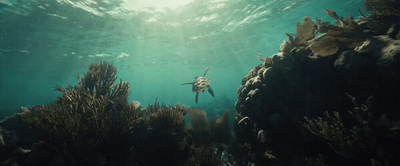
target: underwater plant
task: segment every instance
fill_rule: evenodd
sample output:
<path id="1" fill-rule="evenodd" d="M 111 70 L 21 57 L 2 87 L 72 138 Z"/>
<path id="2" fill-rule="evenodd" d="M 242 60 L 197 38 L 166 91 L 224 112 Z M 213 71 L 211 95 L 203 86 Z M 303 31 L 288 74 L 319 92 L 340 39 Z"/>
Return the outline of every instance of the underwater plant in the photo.
<path id="1" fill-rule="evenodd" d="M 119 83 L 116 83 L 117 78 L 116 73 L 117 75 L 117 69 L 111 64 L 102 62 L 99 64 L 91 64 L 89 67 L 89 71 L 85 74 L 84 72 L 84 76 L 82 79 L 78 74 L 78 81 L 79 87 L 83 88 L 84 90 L 89 92 L 94 93 L 98 96 L 104 96 L 110 101 L 115 102 L 111 104 L 118 105 L 125 105 L 128 97 L 130 93 L 130 84 L 125 81 L 120 80 Z M 59 85 L 58 88 L 62 88 Z"/>

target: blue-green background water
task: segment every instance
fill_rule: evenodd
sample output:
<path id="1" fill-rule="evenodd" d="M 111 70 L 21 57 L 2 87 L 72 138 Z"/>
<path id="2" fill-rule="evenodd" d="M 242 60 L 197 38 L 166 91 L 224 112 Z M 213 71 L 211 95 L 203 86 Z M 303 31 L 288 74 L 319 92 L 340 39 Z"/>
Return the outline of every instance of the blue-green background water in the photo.
<path id="1" fill-rule="evenodd" d="M 365 13 L 362 0 L 188 0 L 180 6 L 169 6 L 177 1 L 172 0 L 163 8 L 164 0 L 156 1 L 150 6 L 146 1 L 132 0 L 121 1 L 113 0 L 0 0 L 0 117 L 17 112 L 20 106 L 46 104 L 56 99 L 62 93 L 52 90 L 56 85 L 67 86 L 66 81 L 76 85 L 77 75 L 87 71 L 89 64 L 104 61 L 113 63 L 119 70 L 118 77 L 129 82 L 132 86 L 129 100 L 137 100 L 145 107 L 156 99 L 168 105 L 179 103 L 194 107 L 198 106 L 222 108 L 232 108 L 237 97 L 236 93 L 243 77 L 256 65 L 262 63 L 257 58 L 258 52 L 264 56 L 270 56 L 278 52 L 280 44 L 288 37 L 283 33 L 295 33 L 296 21 L 302 21 L 302 16 L 318 17 L 325 21 L 334 21 L 325 14 L 324 8 L 334 9 L 341 16 L 353 15 L 355 19 L 359 17 L 358 7 Z M 209 66 L 207 77 L 211 79 L 211 85 L 215 93 L 215 99 L 206 92 L 199 95 L 199 104 L 195 104 L 194 95 L 190 86 L 183 86 L 179 84 L 193 81 L 194 77 L 202 75 Z M 217 107 L 216 103 L 224 103 Z"/>

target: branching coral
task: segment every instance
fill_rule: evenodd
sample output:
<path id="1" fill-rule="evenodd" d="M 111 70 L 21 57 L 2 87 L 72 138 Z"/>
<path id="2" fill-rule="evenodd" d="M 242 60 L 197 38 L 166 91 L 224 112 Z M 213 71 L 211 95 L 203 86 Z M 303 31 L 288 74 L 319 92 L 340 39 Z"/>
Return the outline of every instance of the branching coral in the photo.
<path id="1" fill-rule="evenodd" d="M 78 78 L 78 82 L 81 87 L 90 92 L 96 92 L 97 95 L 104 95 L 108 94 L 111 90 L 116 79 L 117 69 L 111 64 L 109 64 L 102 62 L 99 64 L 91 64 L 89 67 L 89 71 L 85 74 L 84 72 L 84 77 L 82 78 L 81 79 L 79 75 Z"/>
<path id="2" fill-rule="evenodd" d="M 129 104 L 125 106 L 125 108 L 118 112 L 119 120 L 119 128 L 123 134 L 124 133 L 132 132 L 135 127 L 139 124 L 140 120 L 138 112 L 138 108 L 135 104 L 134 102 L 130 102 Z"/>
<path id="3" fill-rule="evenodd" d="M 48 135 L 48 141 L 66 142 L 77 147 L 86 146 L 90 148 L 95 146 L 109 136 L 113 124 L 112 120 L 120 124 L 117 126 L 121 132 L 126 132 L 130 131 L 137 125 L 139 120 L 136 109 L 133 105 L 126 104 L 127 96 L 129 93 L 130 85 L 126 82 L 121 80 L 119 84 L 115 84 L 117 69 L 111 64 L 103 62 L 99 64 L 91 64 L 89 68 L 89 72 L 82 78 L 78 75 L 78 82 L 79 86 L 73 86 L 68 83 L 67 89 L 57 85 L 55 89 L 62 92 L 62 96 L 58 96 L 58 100 L 48 105 L 36 106 L 32 108 L 32 111 L 24 114 L 24 121 L 31 126 L 40 130 Z M 123 107 L 118 110 L 117 106 Z"/>
<path id="4" fill-rule="evenodd" d="M 60 100 L 59 103 L 54 103 L 47 105 L 37 106 L 33 107 L 30 114 L 25 114 L 24 117 L 25 122 L 34 127 L 49 134 L 48 141 L 59 141 L 67 143 L 67 142 L 76 147 L 85 146 L 89 148 L 96 146 L 96 145 L 107 137 L 111 128 L 111 119 L 112 117 L 111 112 L 106 111 L 107 100 L 103 97 L 96 98 L 95 95 L 86 92 L 79 95 L 82 98 L 71 98 L 67 94 L 66 97 L 67 101 Z M 75 96 L 79 96 L 71 90 L 66 90 L 66 92 L 74 94 Z M 84 142 L 91 138 L 96 138 L 90 142 Z"/>
<path id="5" fill-rule="evenodd" d="M 89 66 L 89 70 L 82 79 L 78 74 L 78 83 L 80 87 L 87 91 L 96 93 L 96 95 L 100 96 L 102 95 L 106 97 L 110 100 L 122 104 L 127 104 L 125 103 L 120 103 L 127 100 L 127 98 L 130 93 L 130 84 L 125 81 L 120 80 L 120 82 L 115 85 L 117 70 L 112 64 L 102 62 L 99 64 L 92 64 Z"/>
<path id="6" fill-rule="evenodd" d="M 153 108 L 159 108 L 159 110 L 155 111 L 156 112 L 150 114 L 147 118 L 147 120 L 149 123 L 150 130 L 154 130 L 161 131 L 165 129 L 171 129 L 174 131 L 179 132 L 183 132 L 185 119 L 184 115 L 185 116 L 189 109 L 189 107 L 183 106 L 179 105 L 181 104 L 177 104 L 174 106 L 168 106 L 162 105 L 161 107 L 159 106 L 153 106 Z"/>
<path id="7" fill-rule="evenodd" d="M 328 112 L 325 112 L 325 118 L 319 117 L 313 119 L 309 119 L 305 116 L 305 122 L 302 122 L 302 125 L 310 132 L 315 135 L 323 138 L 328 141 L 329 146 L 339 155 L 345 158 L 349 158 L 354 157 L 358 154 L 363 153 L 362 151 L 372 147 L 376 146 L 376 140 L 370 139 L 374 137 L 372 137 L 372 131 L 369 123 L 371 120 L 371 112 L 366 105 L 359 105 L 355 103 L 355 99 L 349 95 L 355 105 L 354 110 L 349 112 L 350 117 L 352 117 L 357 123 L 356 125 L 349 127 L 344 125 L 342 118 L 338 112 L 333 112 L 334 116 L 333 118 Z"/>
<path id="8" fill-rule="evenodd" d="M 331 148 L 344 157 L 348 156 L 347 152 L 353 151 L 356 142 L 358 142 L 361 138 L 357 137 L 358 135 L 352 130 L 348 131 L 346 127 L 345 128 L 343 124 L 340 116 L 338 112 L 334 112 L 334 118 L 332 118 L 328 112 L 325 112 L 326 119 L 320 117 L 313 119 L 309 119 L 305 117 L 306 122 L 302 124 L 313 134 L 324 138 L 329 141 Z"/>
<path id="9" fill-rule="evenodd" d="M 89 66 L 89 72 L 82 78 L 78 75 L 78 86 L 74 86 L 69 83 L 66 88 L 57 85 L 55 89 L 63 93 L 55 101 L 47 105 L 43 105 L 26 108 L 21 108 L 22 113 L 18 115 L 22 123 L 27 129 L 28 125 L 39 137 L 33 141 L 34 145 L 25 158 L 20 161 L 29 165 L 124 165 L 131 163 L 145 165 L 156 165 L 162 163 L 170 163 L 177 165 L 189 164 L 192 159 L 196 163 L 207 163 L 218 164 L 221 151 L 216 152 L 206 144 L 204 149 L 189 149 L 193 143 L 193 138 L 185 129 L 185 116 L 191 108 L 177 104 L 173 106 L 160 105 L 157 101 L 143 110 L 139 102 L 126 102 L 130 86 L 125 80 L 115 84 L 116 76 L 116 69 L 112 64 L 102 63 Z M 222 118 L 214 121 L 215 131 L 227 130 L 229 134 L 229 111 L 226 111 Z M 205 117 L 196 123 L 193 119 L 192 123 L 197 128 L 205 125 L 207 135 L 210 139 L 207 117 L 201 109 L 198 113 Z M 4 135 L 0 125 L 0 148 L 7 145 L 9 136 L 5 141 L 1 140 Z M 194 111 L 190 116 L 194 116 Z"/>
<path id="10" fill-rule="evenodd" d="M 130 93 L 130 86 L 127 82 L 120 80 L 120 82 L 115 84 L 117 69 L 111 64 L 102 62 L 99 64 L 91 64 L 88 72 L 81 78 L 78 74 L 78 86 L 74 86 L 69 83 L 67 89 L 57 85 L 55 89 L 63 93 L 56 101 L 47 105 L 35 106 L 21 114 L 25 123 L 41 133 L 41 140 L 44 140 L 45 147 L 50 147 L 51 150 L 46 150 L 50 154 L 55 150 L 57 155 L 67 158 L 65 163 L 75 163 L 79 161 L 82 164 L 89 161 L 81 156 L 91 155 L 93 160 L 106 161 L 102 153 L 93 153 L 101 147 L 107 147 L 110 139 L 121 138 L 122 140 L 127 138 L 138 125 L 140 121 L 138 110 L 140 109 L 140 104 L 136 102 L 127 103 L 127 98 Z M 35 150 L 33 155 L 38 155 L 39 151 Z M 54 163 L 60 162 L 58 161 L 48 161 Z"/>

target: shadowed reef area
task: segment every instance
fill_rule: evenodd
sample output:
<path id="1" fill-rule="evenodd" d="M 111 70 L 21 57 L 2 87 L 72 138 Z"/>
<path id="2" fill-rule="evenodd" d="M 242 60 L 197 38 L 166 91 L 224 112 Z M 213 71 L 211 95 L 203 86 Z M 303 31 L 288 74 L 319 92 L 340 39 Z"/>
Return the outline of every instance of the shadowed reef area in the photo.
<path id="1" fill-rule="evenodd" d="M 244 158 L 245 162 L 257 165 L 400 165 L 400 137 L 399 133 L 400 119 L 399 95 L 400 91 L 400 13 L 398 1 L 364 1 L 365 6 L 371 13 L 356 20 L 350 16 L 343 18 L 333 10 L 327 8 L 325 12 L 336 20 L 337 25 L 333 25 L 316 18 L 314 23 L 308 16 L 303 17 L 303 23 L 297 22 L 296 34 L 286 34 L 290 39 L 282 43 L 279 53 L 265 58 L 259 57 L 264 63 L 254 67 L 243 80 L 238 90 L 238 99 L 236 103 L 237 113 L 234 128 L 238 143 L 248 147 L 250 153 Z"/>
<path id="2" fill-rule="evenodd" d="M 365 0 L 365 7 L 370 13 L 354 20 L 351 16 L 342 17 L 332 9 L 326 9 L 326 13 L 335 19 L 336 23 L 332 24 L 316 18 L 315 21 L 306 16 L 297 25 L 295 34 L 287 34 L 288 40 L 283 42 L 278 53 L 264 58 L 259 54 L 259 59 L 264 63 L 254 67 L 243 79 L 239 87 L 232 136 L 229 115 L 235 111 L 224 108 L 217 108 L 225 110 L 219 118 L 215 116 L 208 118 L 206 112 L 200 108 L 192 108 L 182 105 L 164 105 L 156 101 L 146 107 L 142 107 L 138 101 L 127 101 L 130 94 L 130 83 L 117 79 L 117 69 L 111 64 L 104 62 L 90 65 L 88 71 L 82 76 L 77 75 L 78 85 L 58 86 L 55 89 L 63 93 L 54 102 L 44 105 L 21 107 L 21 112 L 0 122 L 0 165 L 175 165 L 206 166 L 215 165 L 329 166 L 335 165 L 392 166 L 400 165 L 400 11 L 400 2 L 393 0 Z M 191 121 L 185 126 L 185 117 Z"/>

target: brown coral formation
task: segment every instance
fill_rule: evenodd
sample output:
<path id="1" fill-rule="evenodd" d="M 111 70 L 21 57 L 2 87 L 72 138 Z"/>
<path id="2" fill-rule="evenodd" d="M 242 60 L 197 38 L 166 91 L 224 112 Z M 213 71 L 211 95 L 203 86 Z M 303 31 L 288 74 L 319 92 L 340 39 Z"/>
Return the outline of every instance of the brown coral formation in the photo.
<path id="1" fill-rule="evenodd" d="M 281 45 L 280 52 L 265 59 L 263 64 L 254 67 L 242 81 L 242 85 L 238 88 L 238 99 L 236 103 L 237 114 L 234 129 L 238 141 L 244 145 L 249 145 L 250 150 L 243 158 L 244 164 L 266 165 L 270 164 L 285 165 L 305 165 L 313 163 L 318 163 L 322 165 L 341 165 L 351 163 L 361 165 L 381 164 L 398 165 L 400 161 L 392 156 L 398 156 L 400 151 L 391 145 L 398 146 L 400 137 L 395 129 L 400 119 L 398 103 L 396 99 L 400 93 L 400 51 L 398 34 L 400 33 L 398 19 L 398 1 L 385 1 L 390 6 L 373 3 L 368 5 L 377 5 L 369 16 L 354 20 L 350 17 L 343 18 L 331 9 L 326 9 L 326 13 L 335 19 L 338 24 L 334 25 L 317 19 L 314 24 L 304 16 L 304 24 L 297 23 L 296 35 L 288 35 L 290 39 Z M 376 109 L 369 109 L 365 111 L 354 110 L 355 103 L 369 100 L 373 98 L 372 104 Z M 347 94 L 351 95 L 357 102 L 350 100 Z M 271 154 L 276 159 L 268 158 L 266 154 Z M 322 34 L 314 37 L 316 31 Z"/>

